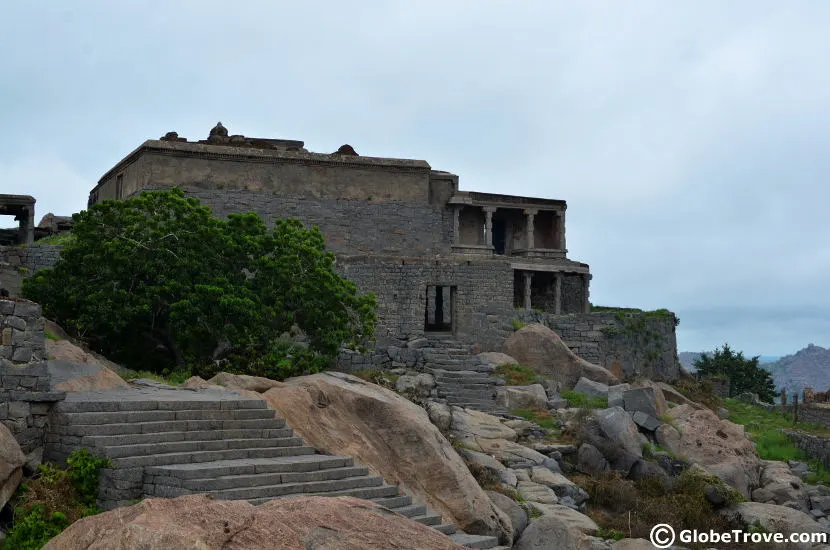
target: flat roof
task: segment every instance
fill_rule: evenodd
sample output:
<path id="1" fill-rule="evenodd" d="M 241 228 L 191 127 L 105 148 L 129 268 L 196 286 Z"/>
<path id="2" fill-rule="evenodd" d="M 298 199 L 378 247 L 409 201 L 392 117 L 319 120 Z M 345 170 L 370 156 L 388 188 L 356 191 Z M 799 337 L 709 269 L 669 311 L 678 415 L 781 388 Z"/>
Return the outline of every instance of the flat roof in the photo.
<path id="1" fill-rule="evenodd" d="M 456 191 L 449 201 L 449 204 L 463 204 L 479 206 L 497 206 L 507 208 L 517 208 L 521 207 L 534 208 L 536 207 L 546 209 L 563 210 L 567 208 L 567 203 L 563 200 L 511 195 L 502 194 L 484 193 L 472 191 Z"/>

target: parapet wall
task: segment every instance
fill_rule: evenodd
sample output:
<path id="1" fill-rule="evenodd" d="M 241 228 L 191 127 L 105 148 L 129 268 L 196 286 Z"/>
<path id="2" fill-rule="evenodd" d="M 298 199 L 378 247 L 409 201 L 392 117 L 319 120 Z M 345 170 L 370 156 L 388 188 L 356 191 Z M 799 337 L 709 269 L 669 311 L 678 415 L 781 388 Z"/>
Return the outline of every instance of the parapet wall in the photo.
<path id="1" fill-rule="evenodd" d="M 626 378 L 640 376 L 658 380 L 673 381 L 679 377 L 680 367 L 677 355 L 676 332 L 676 316 L 669 312 L 602 312 L 561 315 L 519 310 L 515 312 L 515 319 L 525 323 L 539 323 L 549 327 L 558 334 L 573 352 L 587 361 L 603 366 L 615 374 Z"/>
<path id="2" fill-rule="evenodd" d="M 47 363 L 43 362 L 19 366 L 13 365 L 0 360 L 0 420 L 11 432 L 27 456 L 32 455 L 33 462 L 38 462 L 43 451 L 49 420 L 49 414 L 53 403 L 65 399 L 65 392 L 50 392 L 50 378 L 47 368 Z"/>
<path id="3" fill-rule="evenodd" d="M 45 340 L 43 322 L 40 305 L 24 300 L 0 299 L 0 359 L 4 359 L 16 364 L 23 364 L 47 359 L 46 358 Z"/>

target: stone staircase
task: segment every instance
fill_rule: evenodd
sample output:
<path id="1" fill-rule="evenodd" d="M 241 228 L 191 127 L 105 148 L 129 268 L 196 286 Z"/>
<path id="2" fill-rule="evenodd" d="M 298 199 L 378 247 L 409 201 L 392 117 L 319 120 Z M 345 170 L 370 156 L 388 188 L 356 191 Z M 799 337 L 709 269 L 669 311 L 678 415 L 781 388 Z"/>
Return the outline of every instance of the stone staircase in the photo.
<path id="1" fill-rule="evenodd" d="M 509 412 L 496 403 L 496 387 L 505 384 L 502 379 L 492 376 L 493 366 L 485 363 L 471 353 L 470 347 L 453 340 L 430 339 L 428 347 L 419 349 L 423 359 L 423 369 L 435 377 L 439 398 L 449 404 L 494 414 Z"/>
<path id="2" fill-rule="evenodd" d="M 351 457 L 324 455 L 308 445 L 261 400 L 241 397 L 233 392 L 213 390 L 154 389 L 68 394 L 67 400 L 56 405 L 52 413 L 52 427 L 47 439 L 46 459 L 62 463 L 75 449 L 88 448 L 94 454 L 110 458 L 113 467 L 102 470 L 98 504 L 105 510 L 133 504 L 143 497 L 170 497 L 199 493 L 213 494 L 217 499 L 246 500 L 256 505 L 273 499 L 299 495 L 353 496 L 373 501 L 405 516 L 445 533 L 458 543 L 471 548 L 496 548 L 499 542 L 493 537 L 457 533 L 454 525 L 441 523 L 441 516 L 430 512 L 424 505 L 415 504 L 395 486 L 386 484 L 381 477 L 370 475 L 368 468 L 355 464 Z"/>

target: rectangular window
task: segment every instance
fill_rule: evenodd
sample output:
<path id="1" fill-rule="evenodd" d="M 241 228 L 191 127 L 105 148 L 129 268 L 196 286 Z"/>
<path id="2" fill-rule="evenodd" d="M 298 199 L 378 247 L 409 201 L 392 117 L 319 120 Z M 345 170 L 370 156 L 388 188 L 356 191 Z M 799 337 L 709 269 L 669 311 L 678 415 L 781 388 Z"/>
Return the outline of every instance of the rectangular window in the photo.
<path id="1" fill-rule="evenodd" d="M 456 287 L 449 286 L 427 285 L 425 312 L 425 323 L 424 330 L 430 332 L 452 332 L 454 329 L 455 303 Z"/>
<path id="2" fill-rule="evenodd" d="M 116 199 L 121 199 L 123 195 L 123 174 L 118 174 L 116 180 Z"/>

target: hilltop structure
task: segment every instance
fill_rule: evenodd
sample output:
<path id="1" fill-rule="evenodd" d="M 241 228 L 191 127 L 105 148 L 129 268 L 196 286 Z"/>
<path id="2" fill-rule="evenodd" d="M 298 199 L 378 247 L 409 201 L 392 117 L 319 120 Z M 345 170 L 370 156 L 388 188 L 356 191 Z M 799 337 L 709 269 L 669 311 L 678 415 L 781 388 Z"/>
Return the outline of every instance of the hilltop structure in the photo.
<path id="1" fill-rule="evenodd" d="M 459 176 L 434 169 L 425 161 L 361 156 L 348 144 L 329 154 L 308 152 L 302 141 L 254 138 L 230 134 L 220 122 L 211 130 L 207 140 L 191 142 L 172 131 L 158 140 L 147 140 L 106 173 L 89 194 L 89 206 L 106 199 L 124 199 L 144 190 L 180 187 L 222 216 L 235 212 L 255 211 L 268 222 L 276 218 L 294 217 L 320 228 L 337 257 L 338 268 L 362 290 L 375 292 L 379 300 L 377 338 L 407 339 L 433 332 L 448 332 L 461 340 L 486 328 L 487 315 L 517 308 L 539 310 L 556 314 L 588 312 L 590 266 L 566 258 L 565 201 L 459 190 Z"/>

